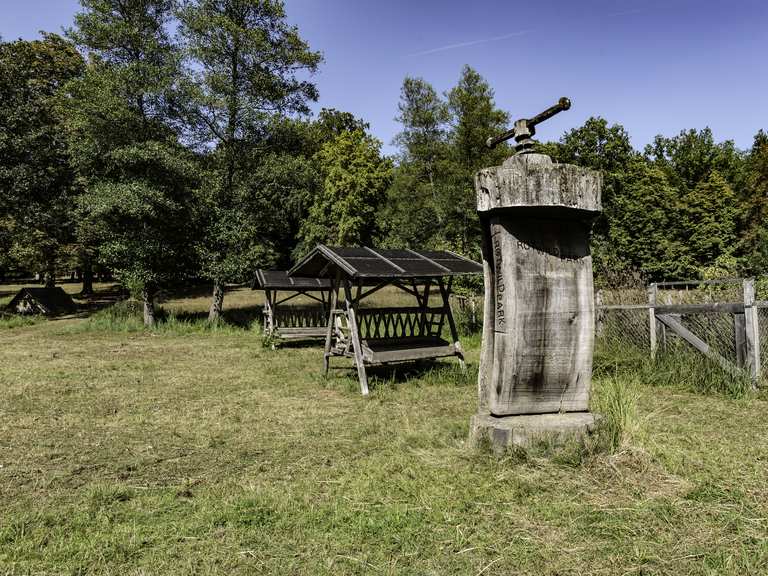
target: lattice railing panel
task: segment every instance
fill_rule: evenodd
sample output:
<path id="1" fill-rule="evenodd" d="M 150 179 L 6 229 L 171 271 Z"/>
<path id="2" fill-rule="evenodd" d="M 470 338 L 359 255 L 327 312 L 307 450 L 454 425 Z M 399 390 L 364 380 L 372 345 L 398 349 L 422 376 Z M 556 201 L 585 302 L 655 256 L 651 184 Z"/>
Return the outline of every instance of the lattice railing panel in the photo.
<path id="1" fill-rule="evenodd" d="M 426 337 L 439 337 L 444 321 L 444 310 L 436 308 L 424 309 L 415 308 L 389 308 L 359 309 L 357 317 L 358 324 L 362 339 Z"/>
<path id="2" fill-rule="evenodd" d="M 321 306 L 287 306 L 283 307 L 279 307 L 275 310 L 274 319 L 277 328 L 313 328 L 326 326 L 328 322 L 328 312 Z"/>

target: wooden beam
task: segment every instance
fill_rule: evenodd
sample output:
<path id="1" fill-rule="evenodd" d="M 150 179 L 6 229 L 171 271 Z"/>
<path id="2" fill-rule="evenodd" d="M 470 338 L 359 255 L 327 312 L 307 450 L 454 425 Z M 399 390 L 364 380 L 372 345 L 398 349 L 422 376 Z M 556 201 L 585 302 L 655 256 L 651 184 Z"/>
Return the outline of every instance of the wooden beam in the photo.
<path id="1" fill-rule="evenodd" d="M 330 365 L 330 360 L 333 332 L 337 311 L 336 309 L 338 297 L 338 292 L 341 272 L 337 271 L 336 277 L 332 280 L 328 320 L 325 343 L 323 364 L 324 368 L 324 375 L 327 376 Z"/>
<path id="2" fill-rule="evenodd" d="M 438 285 L 442 296 L 444 313 L 448 320 L 450 330 L 455 350 L 463 372 L 466 372 L 466 366 L 462 347 L 458 335 L 455 323 L 452 314 L 449 300 L 450 286 L 446 287 L 442 277 L 438 281 Z"/>
<path id="3" fill-rule="evenodd" d="M 390 284 L 389 280 L 378 284 L 374 287 L 360 294 L 358 298 L 358 302 L 362 300 L 380 290 L 389 285 Z"/>
<path id="4" fill-rule="evenodd" d="M 361 388 L 361 393 L 366 397 L 369 393 L 367 378 L 362 351 L 362 344 L 357 324 L 355 305 L 353 305 L 351 282 L 346 278 L 344 281 L 345 307 L 348 319 L 350 331 L 350 335 Z"/>

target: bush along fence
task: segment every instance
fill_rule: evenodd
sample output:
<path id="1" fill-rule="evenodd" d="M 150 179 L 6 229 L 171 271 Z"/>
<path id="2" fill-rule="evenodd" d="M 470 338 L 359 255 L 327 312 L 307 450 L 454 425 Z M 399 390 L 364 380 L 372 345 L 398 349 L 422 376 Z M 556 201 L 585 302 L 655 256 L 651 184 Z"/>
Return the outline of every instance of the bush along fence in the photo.
<path id="1" fill-rule="evenodd" d="M 618 291 L 596 291 L 596 335 L 601 345 L 609 347 L 633 347 L 645 350 L 654 359 L 660 350 L 666 352 L 674 349 L 682 343 L 712 361 L 734 377 L 748 376 L 755 388 L 768 376 L 765 372 L 768 358 L 768 301 L 757 299 L 756 280 L 749 278 L 701 281 L 663 282 L 650 284 L 646 291 L 646 303 L 606 303 L 605 300 L 622 300 L 630 293 Z M 633 299 L 637 299 L 636 290 Z"/>

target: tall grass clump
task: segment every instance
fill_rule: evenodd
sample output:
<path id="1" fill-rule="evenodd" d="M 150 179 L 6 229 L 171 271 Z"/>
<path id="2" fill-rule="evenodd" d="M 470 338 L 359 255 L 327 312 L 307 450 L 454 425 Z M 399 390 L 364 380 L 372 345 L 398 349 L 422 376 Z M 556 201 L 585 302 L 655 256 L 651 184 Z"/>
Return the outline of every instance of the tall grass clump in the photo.
<path id="1" fill-rule="evenodd" d="M 746 372 L 736 375 L 726 372 L 721 366 L 697 352 L 682 344 L 670 346 L 666 351 L 660 351 L 657 355 L 655 360 L 647 359 L 642 365 L 640 375 L 647 384 L 654 386 L 676 387 L 703 394 L 716 394 L 736 399 L 744 397 L 750 393 L 752 386 L 749 376 Z"/>
<path id="2" fill-rule="evenodd" d="M 683 342 L 669 342 L 667 348 L 658 350 L 655 359 L 651 357 L 649 350 L 626 342 L 604 342 L 598 341 L 594 358 L 594 374 L 598 377 L 618 377 L 625 376 L 635 378 L 643 385 L 674 388 L 702 394 L 714 394 L 736 399 L 748 395 L 752 388 L 751 382 L 746 372 L 734 375 L 726 371 L 720 366 Z"/>
<path id="3" fill-rule="evenodd" d="M 158 334 L 177 335 L 182 335 L 206 333 L 242 333 L 247 327 L 232 324 L 223 320 L 213 323 L 208 322 L 205 316 L 177 311 L 168 311 L 161 308 L 156 311 L 156 324 L 150 328 L 145 326 L 143 322 L 143 306 L 141 302 L 131 299 L 119 301 L 112 305 L 95 313 L 85 322 L 72 327 L 71 330 L 86 332 L 94 331 L 101 332 L 116 332 L 120 333 L 150 331 Z"/>
<path id="4" fill-rule="evenodd" d="M 626 374 L 617 374 L 601 378 L 595 382 L 593 395 L 594 409 L 601 417 L 598 434 L 599 439 L 603 441 L 604 447 L 611 452 L 615 452 L 627 447 L 636 435 L 638 428 L 638 414 L 639 384 L 636 377 Z"/>
<path id="5" fill-rule="evenodd" d="M 33 325 L 46 319 L 45 316 L 39 315 L 2 314 L 0 314 L 0 329 L 10 329 L 29 326 Z"/>
<path id="6" fill-rule="evenodd" d="M 132 299 L 121 300 L 110 306 L 93 314 L 87 321 L 79 326 L 85 331 L 130 332 L 139 332 L 144 330 L 142 302 Z"/>

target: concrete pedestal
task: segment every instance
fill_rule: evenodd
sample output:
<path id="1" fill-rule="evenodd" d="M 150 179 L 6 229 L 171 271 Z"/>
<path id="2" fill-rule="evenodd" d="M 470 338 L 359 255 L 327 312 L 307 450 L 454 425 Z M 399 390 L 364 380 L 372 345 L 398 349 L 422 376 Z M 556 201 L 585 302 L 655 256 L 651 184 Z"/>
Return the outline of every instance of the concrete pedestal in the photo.
<path id="1" fill-rule="evenodd" d="M 470 442 L 475 445 L 486 440 L 495 452 L 500 452 L 511 447 L 530 447 L 540 443 L 546 443 L 550 445 L 562 445 L 571 441 L 582 442 L 594 431 L 599 416 L 589 412 L 569 412 L 563 413 L 520 415 L 498 417 L 487 414 L 476 414 L 470 420 Z"/>

